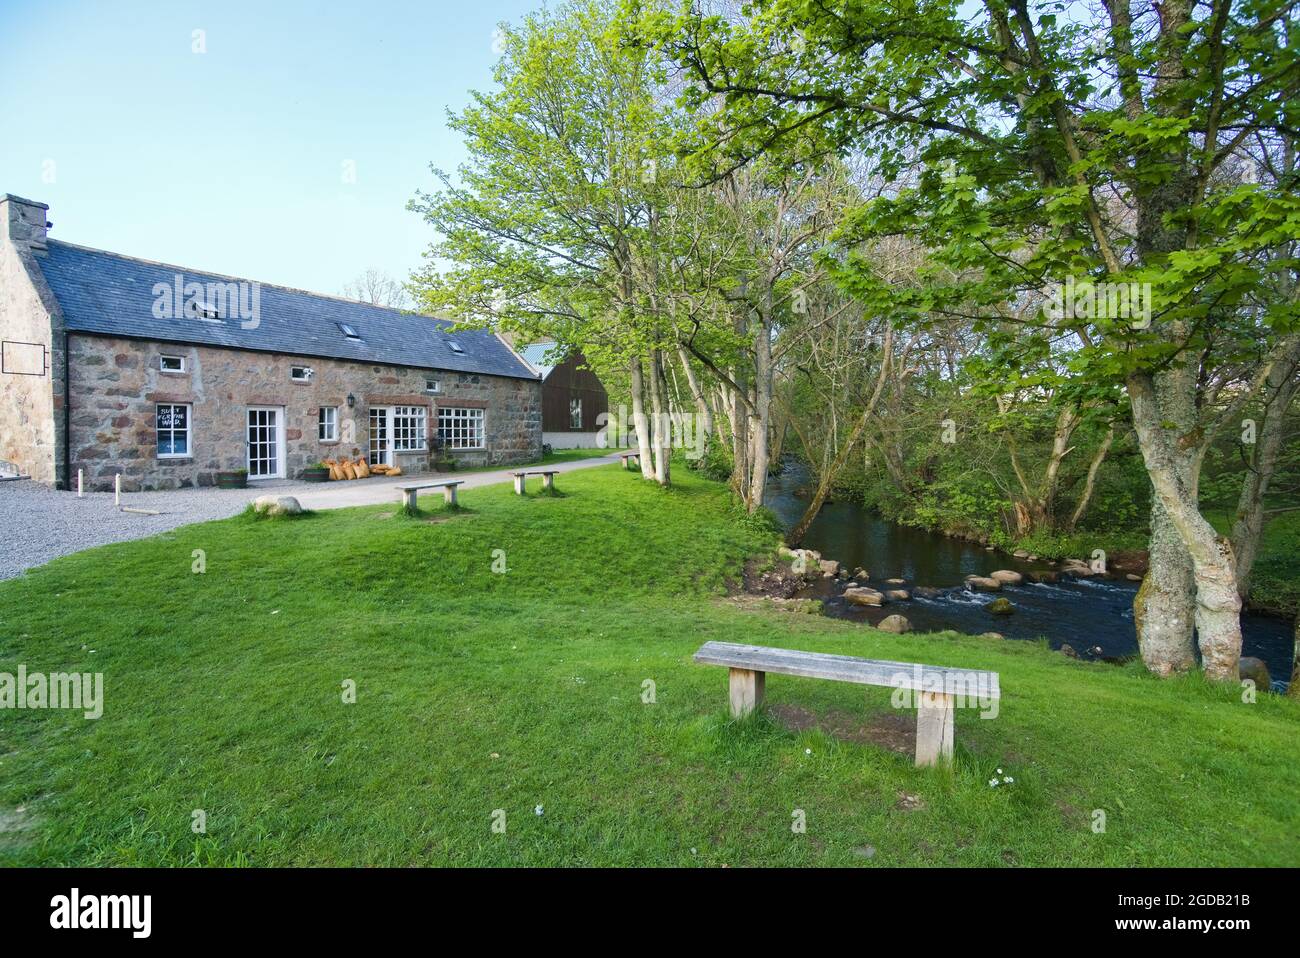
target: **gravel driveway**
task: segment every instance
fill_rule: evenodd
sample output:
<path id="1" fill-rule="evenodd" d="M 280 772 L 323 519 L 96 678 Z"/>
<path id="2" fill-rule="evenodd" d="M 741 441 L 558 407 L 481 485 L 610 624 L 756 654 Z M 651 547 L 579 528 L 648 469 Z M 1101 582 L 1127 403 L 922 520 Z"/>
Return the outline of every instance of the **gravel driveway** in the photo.
<path id="1" fill-rule="evenodd" d="M 303 483 L 277 484 L 275 489 L 222 490 L 209 488 L 123 494 L 123 504 L 135 508 L 159 510 L 161 514 L 153 516 L 121 512 L 115 508 L 113 493 L 86 493 L 84 498 L 27 480 L 0 482 L 0 580 L 10 578 L 52 559 L 103 544 L 147 537 L 186 524 L 230 517 L 242 511 L 256 496 L 271 492 L 289 495 Z"/>
<path id="2" fill-rule="evenodd" d="M 400 501 L 397 486 L 412 480 L 376 477 L 342 483 L 311 484 L 289 480 L 266 481 L 244 490 L 204 488 L 122 494 L 122 506 L 160 511 L 159 516 L 121 512 L 115 507 L 113 493 L 87 493 L 79 500 L 73 492 L 58 491 L 28 480 L 0 481 L 0 581 L 59 557 L 103 544 L 148 537 L 182 525 L 231 517 L 260 495 L 287 495 L 297 497 L 306 509 L 326 509 Z M 509 481 L 508 469 L 456 475 L 464 481 L 463 489 Z M 590 459 L 566 462 L 544 467 L 561 473 L 616 462 L 618 453 Z M 420 476 L 415 481 L 427 481 L 443 477 Z"/>

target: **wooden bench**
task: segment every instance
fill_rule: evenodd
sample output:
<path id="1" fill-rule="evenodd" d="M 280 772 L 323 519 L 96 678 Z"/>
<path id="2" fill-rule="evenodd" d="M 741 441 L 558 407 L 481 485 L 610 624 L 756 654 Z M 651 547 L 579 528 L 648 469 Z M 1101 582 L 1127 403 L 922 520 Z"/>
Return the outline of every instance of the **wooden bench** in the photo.
<path id="1" fill-rule="evenodd" d="M 417 495 L 419 490 L 443 487 L 445 503 L 455 506 L 457 502 L 457 487 L 462 484 L 465 480 L 445 480 L 435 482 L 398 486 L 402 493 L 403 507 L 409 511 L 415 511 L 417 507 Z"/>
<path id="2" fill-rule="evenodd" d="M 696 662 L 727 667 L 729 671 L 730 709 L 733 718 L 748 715 L 763 703 L 766 672 L 878 686 L 909 689 L 915 694 L 918 712 L 915 757 L 918 767 L 952 761 L 954 701 L 960 696 L 964 704 L 971 699 L 986 706 L 1001 697 L 997 672 L 957 669 L 722 642 L 705 642 L 693 658 Z"/>
<path id="3" fill-rule="evenodd" d="M 543 475 L 543 487 L 545 491 L 554 491 L 554 477 L 559 470 L 534 470 L 532 471 L 521 471 L 513 472 L 514 480 L 514 487 L 516 494 L 523 495 L 525 491 L 525 477 L 529 475 Z"/>
<path id="4" fill-rule="evenodd" d="M 620 458 L 621 465 L 626 471 L 629 467 L 629 462 L 632 460 L 636 460 L 639 467 L 640 461 L 640 454 L 639 453 L 632 453 L 620 454 L 619 458 Z"/>

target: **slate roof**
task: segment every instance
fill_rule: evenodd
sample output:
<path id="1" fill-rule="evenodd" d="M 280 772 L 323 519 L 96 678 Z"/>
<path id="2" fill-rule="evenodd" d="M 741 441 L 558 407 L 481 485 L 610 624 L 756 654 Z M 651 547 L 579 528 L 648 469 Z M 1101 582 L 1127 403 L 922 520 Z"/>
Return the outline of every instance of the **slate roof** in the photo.
<path id="1" fill-rule="evenodd" d="M 237 315 L 215 321 L 195 317 L 157 318 L 154 313 L 156 283 L 173 288 L 177 274 L 186 283 L 254 282 L 129 257 L 49 239 L 47 255 L 36 259 L 62 310 L 69 330 L 143 339 L 460 372 L 536 380 L 538 376 L 497 336 L 488 330 L 450 331 L 450 321 L 315 293 L 257 282 L 259 300 L 258 321 L 254 328 L 244 328 Z M 351 325 L 361 338 L 349 339 L 338 324 Z M 453 341 L 463 349 L 459 354 L 448 345 Z"/>
<path id="2" fill-rule="evenodd" d="M 518 351 L 529 363 L 540 372 L 543 380 L 547 378 L 556 366 L 564 360 L 557 343 L 551 342 L 545 342 L 525 346 Z"/>

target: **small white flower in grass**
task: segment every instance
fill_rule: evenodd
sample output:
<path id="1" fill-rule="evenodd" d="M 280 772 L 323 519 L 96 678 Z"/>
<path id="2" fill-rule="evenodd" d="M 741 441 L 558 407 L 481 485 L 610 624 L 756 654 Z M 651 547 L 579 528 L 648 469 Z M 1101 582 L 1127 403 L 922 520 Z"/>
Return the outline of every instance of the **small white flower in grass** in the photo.
<path id="1" fill-rule="evenodd" d="M 280 610 L 276 609 L 278 610 L 273 610 L 270 614 L 272 615 L 279 614 Z"/>
<path id="2" fill-rule="evenodd" d="M 691 847 L 693 848 L 690 848 L 690 852 L 693 856 L 697 854 L 697 850 L 695 847 Z"/>
<path id="3" fill-rule="evenodd" d="M 996 774 L 998 775 L 1002 775 L 1003 773 L 1003 769 L 999 767 L 999 768 L 996 769 Z"/>
<path id="4" fill-rule="evenodd" d="M 989 781 L 989 787 L 995 787 L 999 784 L 999 780 L 996 778 L 994 778 Z"/>
<path id="5" fill-rule="evenodd" d="M 535 806 L 534 812 L 536 816 L 542 816 L 544 813 L 544 809 L 542 803 Z"/>
<path id="6" fill-rule="evenodd" d="M 805 754 L 807 755 L 811 755 L 812 753 L 812 749 L 810 748 L 806 748 L 805 750 Z"/>
<path id="7" fill-rule="evenodd" d="M 1006 776 L 1004 779 L 1005 784 L 1006 783 L 1012 783 L 1014 782 L 1014 778 L 1010 776 Z"/>

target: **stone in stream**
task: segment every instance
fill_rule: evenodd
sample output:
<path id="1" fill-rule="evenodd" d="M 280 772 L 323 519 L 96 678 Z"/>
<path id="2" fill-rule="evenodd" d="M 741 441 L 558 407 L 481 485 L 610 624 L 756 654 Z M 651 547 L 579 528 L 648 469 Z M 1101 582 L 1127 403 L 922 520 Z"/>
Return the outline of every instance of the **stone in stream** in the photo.
<path id="1" fill-rule="evenodd" d="M 852 572 L 852 576 L 854 579 L 863 580 L 869 579 L 869 572 L 859 565 Z"/>
<path id="2" fill-rule="evenodd" d="M 998 570 L 991 573 L 989 577 L 996 580 L 1005 585 L 1020 585 L 1023 581 L 1024 577 L 1021 573 L 1010 570 Z"/>
<path id="3" fill-rule="evenodd" d="M 885 596 L 876 590 L 864 587 L 854 587 L 846 590 L 843 595 L 844 599 L 851 604 L 856 605 L 877 607 L 883 605 L 886 600 Z"/>
<path id="4" fill-rule="evenodd" d="M 912 628 L 910 621 L 904 616 L 897 614 L 893 614 L 884 618 L 876 627 L 883 631 L 899 634 L 910 632 Z"/>
<path id="5" fill-rule="evenodd" d="M 1067 643 L 1062 645 L 1059 650 L 1060 653 L 1070 658 L 1078 659 L 1079 655 L 1073 647 Z"/>
<path id="6" fill-rule="evenodd" d="M 1020 550 L 1016 550 L 1012 553 L 1014 557 L 1019 558 L 1027 558 L 1031 555 L 1028 551 L 1021 549 Z"/>
<path id="7" fill-rule="evenodd" d="M 1000 640 L 1006 639 L 1004 635 L 995 631 L 988 631 L 980 634 L 980 637 L 984 638 Z"/>
<path id="8" fill-rule="evenodd" d="M 1053 571 L 1034 571 L 1026 574 L 1031 582 L 1048 584 L 1058 582 L 1060 578 L 1060 573 Z"/>
<path id="9" fill-rule="evenodd" d="M 894 589 L 890 590 L 885 590 L 884 594 L 887 599 L 898 601 L 908 601 L 912 598 L 910 594 L 907 590 L 899 589 Z"/>
<path id="10" fill-rule="evenodd" d="M 1134 573 L 1126 573 L 1125 577 L 1128 581 L 1137 582 L 1141 582 L 1143 577 Z"/>
<path id="11" fill-rule="evenodd" d="M 890 578 L 885 580 L 885 584 L 895 586 L 900 586 L 906 584 L 906 580 L 902 578 Z"/>
<path id="12" fill-rule="evenodd" d="M 823 577 L 833 577 L 839 570 L 839 563 L 835 560 L 822 559 L 817 563 L 822 573 Z"/>
<path id="13" fill-rule="evenodd" d="M 917 586 L 912 590 L 914 597 L 931 598 L 941 596 L 942 590 L 938 588 L 925 586 Z"/>
<path id="14" fill-rule="evenodd" d="M 1269 690 L 1271 686 L 1271 676 L 1266 664 L 1260 658 L 1246 656 L 1239 659 L 1239 674 L 1241 679 L 1253 681 L 1257 690 Z"/>
<path id="15" fill-rule="evenodd" d="M 1010 615 L 1016 610 L 1011 601 L 1005 597 L 998 597 L 991 602 L 987 607 L 987 611 L 995 615 Z"/>
<path id="16" fill-rule="evenodd" d="M 971 589 L 981 591 L 999 591 L 1001 588 L 1001 582 L 991 577 L 967 576 L 966 583 Z"/>

